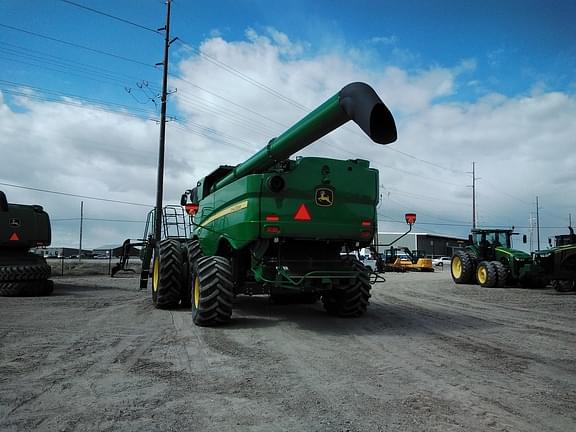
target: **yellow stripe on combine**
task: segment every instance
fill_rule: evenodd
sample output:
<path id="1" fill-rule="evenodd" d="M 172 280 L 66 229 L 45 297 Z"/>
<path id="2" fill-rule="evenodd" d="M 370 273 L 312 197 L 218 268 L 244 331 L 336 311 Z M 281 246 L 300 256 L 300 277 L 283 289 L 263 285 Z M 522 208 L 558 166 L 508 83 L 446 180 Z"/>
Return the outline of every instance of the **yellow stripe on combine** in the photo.
<path id="1" fill-rule="evenodd" d="M 243 201 L 234 204 L 219 211 L 208 218 L 204 221 L 199 224 L 200 227 L 207 225 L 216 220 L 222 217 L 241 210 L 248 207 L 248 200 Z"/>

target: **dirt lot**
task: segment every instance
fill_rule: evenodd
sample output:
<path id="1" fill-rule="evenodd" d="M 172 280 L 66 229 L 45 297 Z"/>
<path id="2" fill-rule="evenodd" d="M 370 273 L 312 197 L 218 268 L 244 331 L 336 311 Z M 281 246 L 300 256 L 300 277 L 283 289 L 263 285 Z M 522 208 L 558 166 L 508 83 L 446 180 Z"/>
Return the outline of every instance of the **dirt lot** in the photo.
<path id="1" fill-rule="evenodd" d="M 447 271 L 430 274 L 386 274 L 388 282 L 375 285 L 368 315 L 358 319 L 340 319 L 327 316 L 319 305 L 271 305 L 264 297 L 238 298 L 231 325 L 221 328 L 199 328 L 192 325 L 190 311 L 162 311 L 153 309 L 148 293 L 138 292 L 136 275 L 113 279 L 102 276 L 56 278 L 55 295 L 43 298 L 0 298 L 0 431 L 180 431 L 185 430 L 228 431 L 576 431 L 576 294 L 559 294 L 552 290 L 484 289 L 472 286 L 454 286 Z"/>

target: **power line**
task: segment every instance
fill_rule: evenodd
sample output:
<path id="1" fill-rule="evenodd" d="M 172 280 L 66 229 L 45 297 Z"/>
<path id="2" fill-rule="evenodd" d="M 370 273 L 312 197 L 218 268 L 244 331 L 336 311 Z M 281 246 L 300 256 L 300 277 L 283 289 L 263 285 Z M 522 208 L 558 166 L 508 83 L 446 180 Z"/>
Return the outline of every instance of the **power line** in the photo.
<path id="1" fill-rule="evenodd" d="M 11 81 L 5 80 L 0 79 L 0 83 L 3 83 L 11 87 L 22 88 L 22 87 L 31 90 L 40 91 L 45 93 L 49 95 L 53 95 L 62 97 L 66 97 L 80 100 L 86 102 L 100 104 L 106 106 L 116 107 L 120 108 L 131 109 L 142 112 L 148 114 L 154 114 L 153 111 L 146 110 L 139 108 L 131 107 L 131 106 L 88 97 L 73 94 L 69 94 L 55 90 L 52 90 L 40 87 L 28 85 Z"/>
<path id="2" fill-rule="evenodd" d="M 456 227 L 471 227 L 471 223 L 448 223 L 426 222 L 418 221 L 417 225 L 443 226 Z M 407 224 L 405 220 L 396 220 L 386 219 L 382 217 L 378 220 L 387 223 Z M 501 229 L 509 229 L 511 225 L 490 225 L 490 228 Z M 542 229 L 561 229 L 566 227 L 550 226 L 540 227 Z M 514 225 L 514 229 L 530 229 L 530 226 L 522 226 Z"/>
<path id="3" fill-rule="evenodd" d="M 150 117 L 156 113 L 120 104 L 93 99 L 67 95 L 57 91 L 43 90 L 48 94 L 44 95 L 33 94 L 16 89 L 8 88 L 0 88 L 4 92 L 12 95 L 41 101 L 54 103 L 88 110 L 105 112 L 144 120 L 158 121 L 157 117 Z M 139 111 L 140 115 L 134 113 L 112 108 L 122 108 L 130 110 Z M 22 87 L 32 90 L 36 90 L 41 89 L 36 87 L 22 85 Z M 62 100 L 61 97 L 67 97 L 72 99 L 76 99 L 79 101 L 69 100 Z M 86 102 L 100 105 L 84 105 L 80 102 Z M 6 84 L 10 87 L 14 87 L 14 85 Z M 141 115 L 150 115 L 148 118 Z M 0 82 L 6 82 L 1 79 Z"/>
<path id="4" fill-rule="evenodd" d="M 178 41 L 201 57 L 213 64 L 223 69 L 245 81 L 259 88 L 299 109 L 307 112 L 311 110 L 310 108 L 288 97 L 271 87 L 245 74 L 224 62 L 202 52 L 190 44 L 179 38 Z M 394 148 L 385 145 L 386 149 L 412 159 L 441 169 L 460 174 L 466 174 L 462 171 L 456 170 L 418 157 Z M 347 131 L 356 135 L 365 137 L 356 131 L 348 128 L 343 128 Z"/>
<path id="5" fill-rule="evenodd" d="M 153 29 L 123 18 L 89 7 L 77 3 L 72 1 L 66 0 L 58 0 L 60 1 L 82 9 L 87 10 L 94 13 L 105 16 L 112 19 L 146 30 L 157 34 L 161 33 L 157 30 Z"/>
<path id="6" fill-rule="evenodd" d="M 418 174 L 390 165 L 383 164 L 379 163 L 375 163 L 378 167 L 382 167 L 398 171 L 409 175 L 412 177 L 417 177 L 426 180 L 437 182 L 444 184 L 458 187 L 462 187 L 464 185 L 445 181 L 444 180 L 440 180 L 437 178 L 429 177 Z"/>
<path id="7" fill-rule="evenodd" d="M 178 41 L 183 45 L 191 50 L 209 62 L 225 70 L 243 80 L 255 86 L 285 102 L 303 111 L 309 111 L 310 109 L 304 105 L 287 96 L 284 95 L 278 91 L 271 87 L 247 75 L 235 68 L 209 55 L 202 52 L 190 44 L 179 38 Z"/>
<path id="8" fill-rule="evenodd" d="M 198 85 L 186 79 L 171 73 L 169 73 L 170 76 L 179 80 L 210 95 L 222 100 L 245 111 L 249 112 L 258 116 L 259 117 L 278 125 L 284 128 L 288 128 L 289 126 L 285 124 L 273 119 L 250 108 L 237 103 L 228 98 L 227 98 L 209 90 Z"/>
<path id="9" fill-rule="evenodd" d="M 30 35 L 66 45 L 111 57 L 143 66 L 156 69 L 154 65 L 150 64 L 123 56 L 108 52 L 92 48 L 64 40 L 45 35 L 27 30 L 4 24 L 0 23 L 0 27 L 3 27 L 11 30 L 16 31 Z"/>
<path id="10" fill-rule="evenodd" d="M 83 76 L 92 80 L 109 84 L 101 79 L 107 80 L 115 84 L 126 86 L 125 85 L 127 79 L 135 81 L 141 80 L 143 77 L 136 77 L 121 73 L 97 66 L 71 60 L 61 57 L 48 54 L 41 51 L 31 49 L 17 45 L 3 42 L 0 51 L 13 58 L 4 58 L 7 60 L 26 64 L 32 66 L 57 72 L 68 75 L 76 75 L 70 71 L 77 71 L 76 76 Z M 46 66 L 48 63 L 53 68 Z M 22 59 L 28 60 L 26 63 Z"/>
<path id="11" fill-rule="evenodd" d="M 79 198 L 88 199 L 98 201 L 114 203 L 130 205 L 143 207 L 152 208 L 153 206 L 140 203 L 136 203 L 118 200 L 114 200 L 105 198 L 95 197 L 83 195 L 68 193 L 37 188 L 0 182 L 0 185 L 5 186 L 21 189 L 30 190 L 40 192 L 47 193 L 64 196 Z"/>
<path id="12" fill-rule="evenodd" d="M 294 100 L 289 98 L 272 88 L 252 78 L 233 67 L 200 51 L 184 41 L 176 39 L 198 54 L 199 56 L 231 73 L 276 97 L 302 110 L 309 111 L 310 109 Z M 0 24 L 3 27 L 67 45 L 116 58 L 155 69 L 155 66 L 134 59 L 103 51 L 37 33 L 5 24 Z M 287 126 L 257 112 L 232 102 L 228 99 L 202 88 L 191 82 L 180 77 L 176 77 L 184 82 L 201 89 L 224 100 L 249 111 L 259 116 L 282 126 L 287 128 Z M 456 172 L 456 171 L 432 162 L 417 157 L 390 147 L 386 147 L 387 150 L 395 152 L 419 161 L 439 168 Z M 339 148 L 342 152 L 351 153 Z M 436 179 L 427 178 L 430 180 L 437 181 Z M 355 131 L 349 131 L 353 133 L 358 133 Z M 414 173 L 407 172 L 412 175 Z"/>
<path id="13" fill-rule="evenodd" d="M 103 222 L 124 223 L 136 223 L 140 224 L 145 223 L 145 221 L 127 220 L 116 219 L 94 218 L 82 218 L 85 221 L 99 221 Z M 51 217 L 50 222 L 67 222 L 80 221 L 82 219 L 81 218 L 61 218 L 53 219 Z"/>

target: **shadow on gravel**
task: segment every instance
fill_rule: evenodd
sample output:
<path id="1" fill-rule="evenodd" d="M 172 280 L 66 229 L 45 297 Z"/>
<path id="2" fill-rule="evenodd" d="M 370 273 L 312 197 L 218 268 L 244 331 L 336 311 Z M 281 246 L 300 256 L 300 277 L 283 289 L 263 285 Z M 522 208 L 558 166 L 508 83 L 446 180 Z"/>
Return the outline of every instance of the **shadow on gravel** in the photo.
<path id="1" fill-rule="evenodd" d="M 101 285 L 97 286 L 91 285 L 79 285 L 71 283 L 63 283 L 55 282 L 54 286 L 54 290 L 50 297 L 62 297 L 66 296 L 77 297 L 90 295 L 90 293 L 94 293 L 106 291 L 120 293 L 120 292 L 133 291 L 133 290 L 125 288 L 121 288 L 113 286 L 107 286 Z"/>
<path id="2" fill-rule="evenodd" d="M 356 318 L 342 318 L 329 315 L 324 311 L 321 302 L 314 304 L 301 304 L 279 305 L 271 304 L 266 297 L 258 297 L 237 297 L 234 307 L 235 313 L 230 324 L 225 327 L 229 329 L 237 329 L 268 327 L 288 322 L 293 323 L 303 330 L 311 331 L 321 334 L 348 336 L 352 334 L 359 335 L 381 334 L 386 335 L 428 334 L 440 331 L 460 331 L 466 329 L 474 329 L 494 327 L 498 324 L 479 318 L 461 313 L 452 313 L 412 305 L 408 307 L 395 304 L 385 304 L 371 303 L 366 314 Z"/>
<path id="3" fill-rule="evenodd" d="M 554 291 L 556 290 L 552 290 L 549 292 L 544 293 L 545 295 L 554 296 L 574 296 L 576 295 L 576 291 L 560 292 Z"/>
<path id="4" fill-rule="evenodd" d="M 278 324 L 278 320 L 271 318 L 245 317 L 240 317 L 234 318 L 234 316 L 230 323 L 224 328 L 233 330 L 236 329 L 247 329 L 268 328 L 274 326 Z"/>

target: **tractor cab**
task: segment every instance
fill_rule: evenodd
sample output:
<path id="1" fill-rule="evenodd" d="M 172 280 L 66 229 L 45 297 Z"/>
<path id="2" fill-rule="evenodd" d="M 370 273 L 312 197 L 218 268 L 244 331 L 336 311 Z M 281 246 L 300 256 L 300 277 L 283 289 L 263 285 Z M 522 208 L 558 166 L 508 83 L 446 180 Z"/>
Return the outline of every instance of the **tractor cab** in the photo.
<path id="1" fill-rule="evenodd" d="M 508 249 L 512 248 L 512 242 L 511 238 L 513 234 L 513 230 L 507 229 L 472 229 L 469 239 L 473 247 L 478 251 L 478 255 L 487 259 L 492 260 L 496 259 L 496 248 L 500 247 Z"/>
<path id="2" fill-rule="evenodd" d="M 473 229 L 471 235 L 471 240 L 473 244 L 478 246 L 483 244 L 494 247 L 500 247 L 511 248 L 512 243 L 511 241 L 511 237 L 513 234 L 513 230 L 495 230 L 477 229 Z"/>

